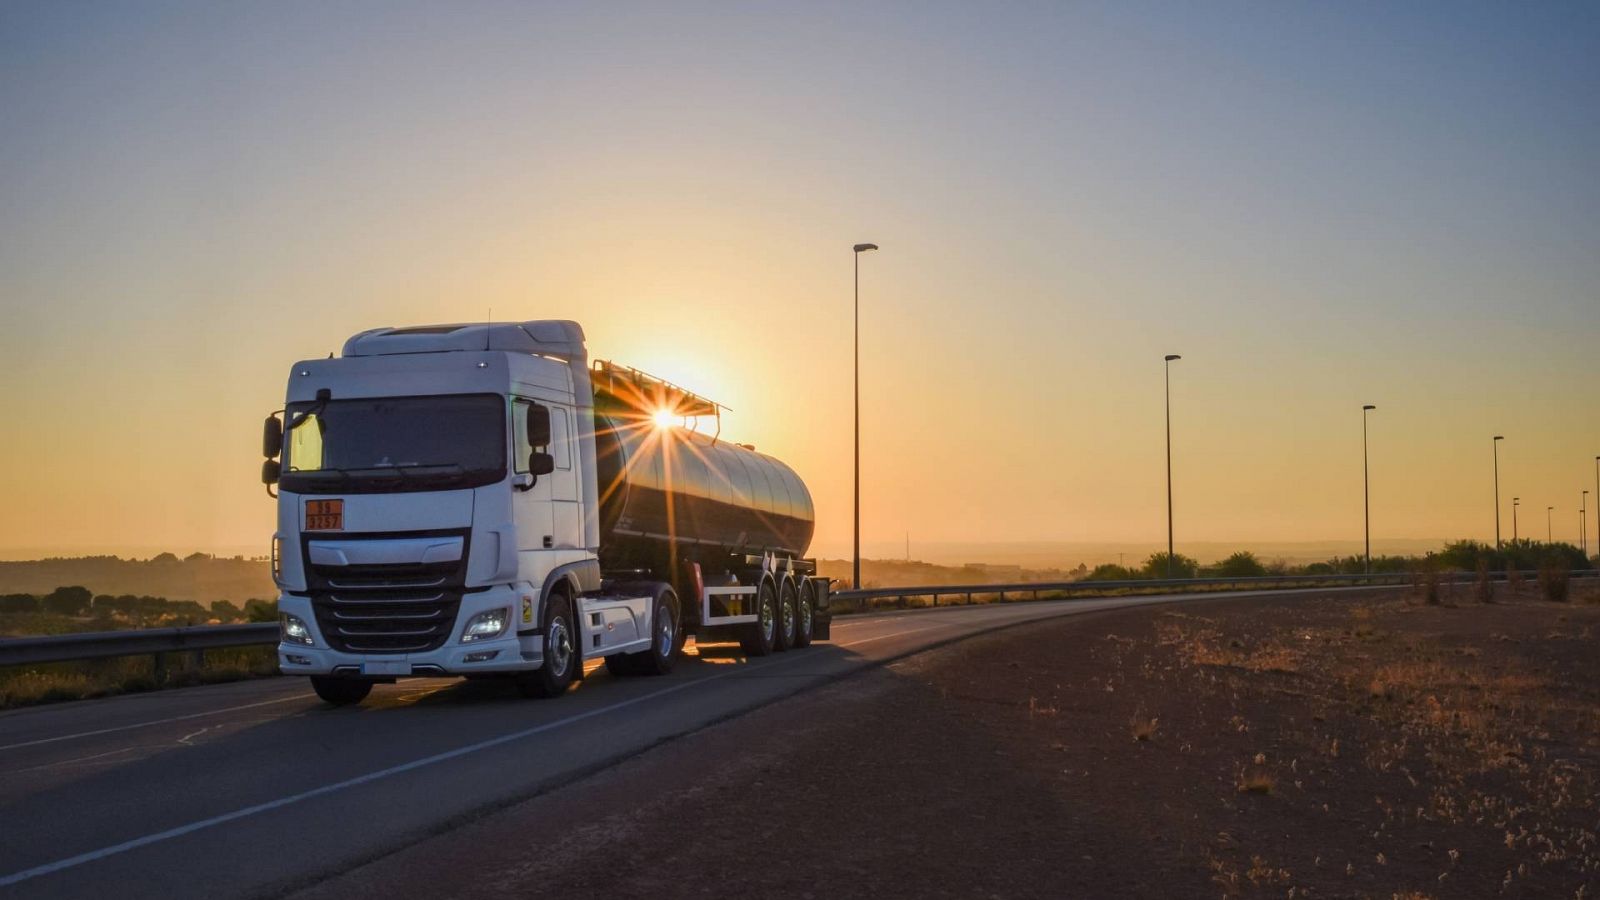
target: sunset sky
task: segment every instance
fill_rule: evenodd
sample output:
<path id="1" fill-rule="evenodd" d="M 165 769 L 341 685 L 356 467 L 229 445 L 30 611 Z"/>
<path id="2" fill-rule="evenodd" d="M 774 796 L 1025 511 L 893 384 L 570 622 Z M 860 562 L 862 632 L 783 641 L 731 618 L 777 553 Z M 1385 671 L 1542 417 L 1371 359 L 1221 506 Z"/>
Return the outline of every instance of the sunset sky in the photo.
<path id="1" fill-rule="evenodd" d="M 1594 490 L 1600 424 L 1600 7 L 1593 4 L 1112 4 L 3 4 L 0 18 L 0 557 L 89 552 L 266 552 L 274 508 L 258 481 L 260 419 L 280 406 L 290 363 L 331 352 L 364 327 L 485 319 L 574 318 L 585 324 L 592 353 L 658 374 L 731 406 L 722 432 L 791 463 L 812 489 L 819 519 L 816 553 L 847 554 L 850 540 L 851 244 L 883 245 L 862 258 L 863 525 L 869 554 L 900 553 L 901 541 L 1164 541 L 1162 355 L 1171 352 L 1177 543 L 1360 540 L 1362 403 L 1377 404 L 1371 423 L 1374 538 L 1494 538 L 1491 436 L 1498 433 L 1505 537 L 1513 494 L 1522 497 L 1522 533 L 1544 537 L 1546 505 L 1555 505 L 1555 537 L 1575 541 L 1580 490 Z"/>

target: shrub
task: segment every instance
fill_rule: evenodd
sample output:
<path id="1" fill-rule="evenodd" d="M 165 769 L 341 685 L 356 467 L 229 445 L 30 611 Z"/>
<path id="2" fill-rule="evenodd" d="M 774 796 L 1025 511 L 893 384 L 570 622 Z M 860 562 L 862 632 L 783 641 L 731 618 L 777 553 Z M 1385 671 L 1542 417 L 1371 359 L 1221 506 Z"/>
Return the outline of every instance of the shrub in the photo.
<path id="1" fill-rule="evenodd" d="M 1476 570 L 1475 589 L 1476 598 L 1480 603 L 1489 604 L 1494 603 L 1494 584 L 1491 576 L 1488 558 L 1480 557 L 1477 562 Z"/>
<path id="2" fill-rule="evenodd" d="M 1267 575 L 1266 567 L 1249 551 L 1239 551 L 1226 558 L 1215 566 L 1213 572 L 1217 577 L 1255 577 Z"/>
<path id="3" fill-rule="evenodd" d="M 42 599 L 41 605 L 45 611 L 64 616 L 74 617 L 84 615 L 89 609 L 93 596 L 89 589 L 79 586 L 63 586 L 57 588 Z"/>
<path id="4" fill-rule="evenodd" d="M 39 611 L 39 599 L 32 594 L 19 593 L 0 596 L 0 613 L 31 613 Z"/>
<path id="5" fill-rule="evenodd" d="M 1164 552 L 1152 553 L 1145 563 L 1141 572 L 1147 577 L 1154 579 L 1164 579 L 1168 577 L 1168 554 Z M 1192 558 L 1179 554 L 1173 554 L 1170 576 L 1174 578 L 1194 578 L 1199 570 L 1199 563 Z"/>
<path id="6" fill-rule="evenodd" d="M 1119 565 L 1109 563 L 1098 566 L 1092 571 L 1088 573 L 1086 580 L 1093 581 L 1130 580 L 1136 577 L 1138 573 Z"/>
<path id="7" fill-rule="evenodd" d="M 1570 569 L 1561 558 L 1550 557 L 1540 566 L 1538 572 L 1538 580 L 1541 593 L 1547 601 L 1565 603 L 1569 598 L 1569 583 Z"/>

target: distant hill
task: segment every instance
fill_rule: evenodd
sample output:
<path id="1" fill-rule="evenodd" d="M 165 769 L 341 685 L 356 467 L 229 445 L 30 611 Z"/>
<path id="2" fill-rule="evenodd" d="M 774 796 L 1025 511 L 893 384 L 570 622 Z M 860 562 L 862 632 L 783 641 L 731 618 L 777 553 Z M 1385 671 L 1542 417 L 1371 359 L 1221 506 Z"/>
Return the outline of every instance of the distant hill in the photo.
<path id="1" fill-rule="evenodd" d="M 268 560 L 241 557 L 219 558 L 198 552 L 182 559 L 169 552 L 144 560 L 102 556 L 0 562 L 0 594 L 13 593 L 45 594 L 63 585 L 82 585 L 95 594 L 156 596 L 174 600 L 193 600 L 207 605 L 219 599 L 241 604 L 251 598 L 273 599 L 276 595 Z"/>

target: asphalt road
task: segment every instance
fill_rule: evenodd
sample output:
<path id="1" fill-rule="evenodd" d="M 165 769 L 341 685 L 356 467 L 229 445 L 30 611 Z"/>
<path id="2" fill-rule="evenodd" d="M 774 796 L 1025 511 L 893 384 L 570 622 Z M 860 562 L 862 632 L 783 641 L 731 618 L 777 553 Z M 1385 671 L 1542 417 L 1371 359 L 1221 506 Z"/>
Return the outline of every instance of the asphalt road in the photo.
<path id="1" fill-rule="evenodd" d="M 879 663 L 946 642 L 1021 622 L 1091 610 L 1176 602 L 1180 595 L 1001 604 L 848 617 L 835 621 L 832 641 L 748 662 L 727 644 L 695 648 L 672 675 L 662 678 L 613 678 L 601 667 L 560 700 L 524 700 L 508 684 L 420 678 L 377 688 L 362 707 L 334 709 L 321 704 L 301 678 L 276 678 L 26 709 L 0 714 L 0 897 L 162 897 L 272 896 L 316 883 L 356 865 L 617 762 L 666 740 Z M 1275 595 L 1282 591 L 1195 595 L 1205 597 Z"/>

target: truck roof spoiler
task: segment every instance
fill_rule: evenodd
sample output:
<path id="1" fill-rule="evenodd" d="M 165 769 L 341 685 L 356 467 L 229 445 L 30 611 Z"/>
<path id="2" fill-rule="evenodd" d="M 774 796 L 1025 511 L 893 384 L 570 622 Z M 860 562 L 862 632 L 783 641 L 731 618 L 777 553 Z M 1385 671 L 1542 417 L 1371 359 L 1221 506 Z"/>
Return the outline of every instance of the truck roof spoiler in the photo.
<path id="1" fill-rule="evenodd" d="M 587 368 L 587 355 L 583 330 L 577 322 L 566 320 L 537 320 L 518 323 L 471 323 L 379 328 L 361 332 L 346 340 L 341 356 L 357 357 L 425 353 L 470 351 L 499 351 L 556 357 L 568 362 L 577 361 Z"/>

